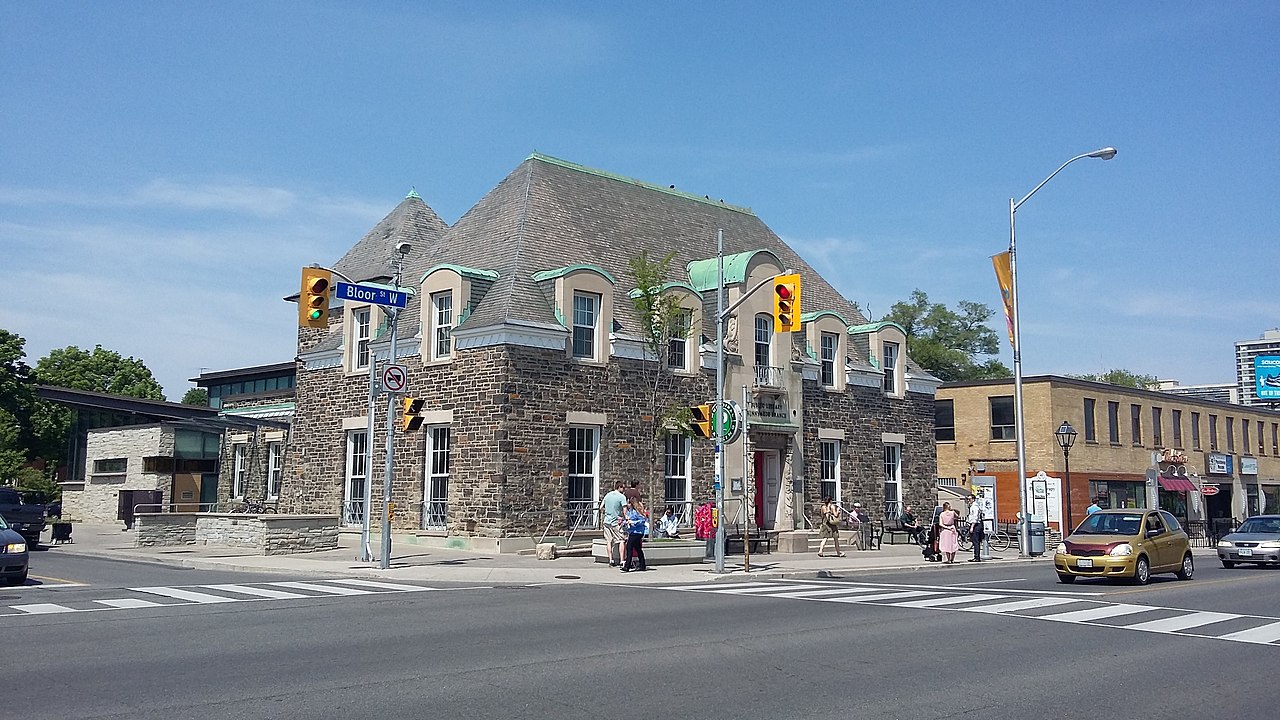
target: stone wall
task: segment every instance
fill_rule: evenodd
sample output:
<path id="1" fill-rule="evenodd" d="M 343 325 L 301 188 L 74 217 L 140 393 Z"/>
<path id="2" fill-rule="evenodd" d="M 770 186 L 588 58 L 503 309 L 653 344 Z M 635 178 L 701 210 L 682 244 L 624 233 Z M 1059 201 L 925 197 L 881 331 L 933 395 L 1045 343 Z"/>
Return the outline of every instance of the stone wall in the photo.
<path id="1" fill-rule="evenodd" d="M 157 513 L 138 515 L 135 527 L 135 545 L 142 547 L 192 545 L 245 548 L 253 554 L 274 555 L 305 553 L 336 549 L 338 545 L 337 517 L 332 516 L 212 514 L 208 513 Z"/>

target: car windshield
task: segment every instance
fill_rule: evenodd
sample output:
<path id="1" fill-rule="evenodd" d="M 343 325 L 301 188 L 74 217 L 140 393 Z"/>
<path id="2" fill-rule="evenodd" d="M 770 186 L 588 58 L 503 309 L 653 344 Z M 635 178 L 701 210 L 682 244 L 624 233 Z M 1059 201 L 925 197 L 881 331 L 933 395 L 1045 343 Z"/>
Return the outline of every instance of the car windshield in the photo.
<path id="1" fill-rule="evenodd" d="M 1081 534 L 1125 535 L 1128 536 L 1137 534 L 1141 523 L 1142 514 L 1094 513 L 1078 526 L 1075 532 Z"/>
<path id="2" fill-rule="evenodd" d="M 1245 521 L 1235 532 L 1239 533 L 1256 534 L 1280 534 L 1280 518 L 1252 518 Z"/>

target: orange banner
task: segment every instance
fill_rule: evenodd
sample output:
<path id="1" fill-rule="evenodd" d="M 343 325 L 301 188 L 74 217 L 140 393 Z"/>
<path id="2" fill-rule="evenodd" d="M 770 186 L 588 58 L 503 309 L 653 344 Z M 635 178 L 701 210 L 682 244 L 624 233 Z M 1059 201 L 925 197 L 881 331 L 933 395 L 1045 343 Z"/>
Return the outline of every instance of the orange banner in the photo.
<path id="1" fill-rule="evenodd" d="M 1017 349 L 1014 339 L 1013 318 L 1013 291 L 1011 261 L 1010 252 L 1006 251 L 991 257 L 992 262 L 1001 292 L 1003 306 L 1011 348 Z"/>

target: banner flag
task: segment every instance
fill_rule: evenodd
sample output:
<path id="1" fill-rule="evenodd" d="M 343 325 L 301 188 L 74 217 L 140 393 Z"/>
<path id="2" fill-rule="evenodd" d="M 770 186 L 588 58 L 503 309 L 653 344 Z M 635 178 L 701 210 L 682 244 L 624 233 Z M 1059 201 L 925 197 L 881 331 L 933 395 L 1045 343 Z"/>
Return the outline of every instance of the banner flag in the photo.
<path id="1" fill-rule="evenodd" d="M 1013 318 L 1013 295 L 1011 261 L 1010 251 L 1006 251 L 991 257 L 1000 289 L 1010 345 L 1013 349 L 1017 350 L 1014 339 Z"/>

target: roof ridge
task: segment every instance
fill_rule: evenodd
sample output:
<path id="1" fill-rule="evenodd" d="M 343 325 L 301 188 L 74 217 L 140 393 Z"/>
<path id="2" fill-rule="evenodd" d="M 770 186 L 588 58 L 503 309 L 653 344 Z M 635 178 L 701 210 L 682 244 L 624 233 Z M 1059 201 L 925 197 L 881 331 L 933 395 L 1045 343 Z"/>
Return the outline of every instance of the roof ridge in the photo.
<path id="1" fill-rule="evenodd" d="M 647 189 L 729 210 L 754 216 L 754 212 L 748 207 L 737 206 L 723 201 L 712 200 L 707 196 L 701 196 L 675 189 L 674 186 L 665 187 L 634 178 L 587 166 L 540 153 L 534 151 L 525 160 L 536 160 L 579 172 L 634 185 Z"/>

